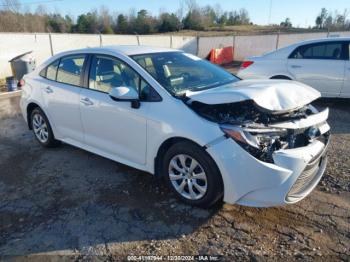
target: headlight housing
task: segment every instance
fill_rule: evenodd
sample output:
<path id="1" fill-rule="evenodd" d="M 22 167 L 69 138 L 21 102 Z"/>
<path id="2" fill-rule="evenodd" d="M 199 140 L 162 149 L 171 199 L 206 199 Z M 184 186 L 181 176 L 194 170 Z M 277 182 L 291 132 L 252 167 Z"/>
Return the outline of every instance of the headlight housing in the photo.
<path id="1" fill-rule="evenodd" d="M 289 132 L 285 129 L 275 128 L 270 128 L 263 125 L 240 126 L 224 125 L 219 126 L 223 132 L 229 137 L 236 141 L 240 146 L 252 155 L 258 159 L 267 162 L 273 163 L 272 153 L 277 150 L 288 147 L 287 137 Z"/>

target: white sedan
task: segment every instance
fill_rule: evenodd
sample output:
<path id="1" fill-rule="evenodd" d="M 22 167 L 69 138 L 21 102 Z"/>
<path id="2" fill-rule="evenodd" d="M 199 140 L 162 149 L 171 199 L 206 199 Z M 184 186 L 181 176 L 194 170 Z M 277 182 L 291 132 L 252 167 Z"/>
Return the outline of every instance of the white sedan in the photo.
<path id="1" fill-rule="evenodd" d="M 242 81 L 224 70 L 195 56 L 177 50 L 137 46 L 116 46 L 100 48 L 91 48 L 65 52 L 54 56 L 21 81 L 23 91 L 20 105 L 24 118 L 40 144 L 47 147 L 57 146 L 61 141 L 166 179 L 170 188 L 182 200 L 193 205 L 207 207 L 222 199 L 229 203 L 263 207 L 295 203 L 309 194 L 321 179 L 326 167 L 326 150 L 329 136 L 328 109 L 318 112 L 310 103 L 321 96 L 319 92 L 303 84 L 286 81 L 261 80 L 255 81 Z"/>
<path id="2" fill-rule="evenodd" d="M 289 46 L 258 57 L 250 57 L 245 59 L 238 74 L 241 79 L 286 79 L 299 81 L 308 85 L 320 91 L 323 97 L 337 97 L 350 98 L 350 63 L 349 58 L 350 42 L 350 38 L 328 38 L 324 39 L 312 40 L 294 44 Z"/>

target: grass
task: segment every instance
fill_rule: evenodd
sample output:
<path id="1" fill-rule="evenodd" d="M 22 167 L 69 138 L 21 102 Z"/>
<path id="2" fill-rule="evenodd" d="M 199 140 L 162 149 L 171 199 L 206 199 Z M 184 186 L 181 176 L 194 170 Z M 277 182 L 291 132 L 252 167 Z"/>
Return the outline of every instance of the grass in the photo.
<path id="1" fill-rule="evenodd" d="M 217 36 L 238 35 L 252 35 L 271 34 L 275 34 L 279 32 L 282 33 L 300 33 L 321 32 L 325 32 L 317 29 L 297 28 L 283 28 L 276 26 L 271 26 L 249 25 L 237 25 L 235 26 L 230 26 L 218 27 L 220 26 L 213 27 L 209 27 L 201 31 L 189 30 L 181 30 L 177 32 L 169 32 L 164 34 L 168 35 L 189 36 Z"/>

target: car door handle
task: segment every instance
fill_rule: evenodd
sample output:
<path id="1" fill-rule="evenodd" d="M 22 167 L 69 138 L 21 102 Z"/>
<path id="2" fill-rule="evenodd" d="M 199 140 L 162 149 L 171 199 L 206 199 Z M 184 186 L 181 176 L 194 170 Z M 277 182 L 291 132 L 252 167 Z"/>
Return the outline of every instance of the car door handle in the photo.
<path id="1" fill-rule="evenodd" d="M 80 102 L 87 106 L 93 105 L 94 104 L 89 98 L 85 97 L 86 98 L 83 98 L 79 101 L 82 101 Z"/>
<path id="2" fill-rule="evenodd" d="M 291 65 L 292 68 L 301 68 L 303 66 L 297 65 Z"/>
<path id="3" fill-rule="evenodd" d="M 48 85 L 45 89 L 45 92 L 49 94 L 49 93 L 53 93 L 54 92 L 52 88 L 49 86 Z"/>

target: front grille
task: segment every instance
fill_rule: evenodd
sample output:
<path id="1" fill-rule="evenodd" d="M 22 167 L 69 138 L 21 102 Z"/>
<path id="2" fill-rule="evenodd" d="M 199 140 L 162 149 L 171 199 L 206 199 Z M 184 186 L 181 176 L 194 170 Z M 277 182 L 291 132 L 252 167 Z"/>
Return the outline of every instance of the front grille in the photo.
<path id="1" fill-rule="evenodd" d="M 290 190 L 287 196 L 287 198 L 292 197 L 296 197 L 300 195 L 305 191 L 306 191 L 310 184 L 317 176 L 319 170 L 323 160 L 323 158 L 321 158 L 316 161 L 313 162 L 306 167 L 302 173 L 298 178 Z"/>
<path id="2" fill-rule="evenodd" d="M 297 179 L 291 188 L 286 197 L 286 202 L 292 202 L 303 197 L 304 193 L 305 192 L 316 185 L 325 171 L 327 160 L 326 154 L 327 148 L 329 144 L 329 135 L 327 135 L 324 140 L 326 145 L 322 151 L 318 154 L 312 158 L 304 170 L 301 174 Z"/>

